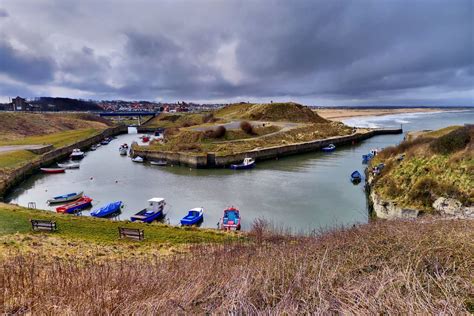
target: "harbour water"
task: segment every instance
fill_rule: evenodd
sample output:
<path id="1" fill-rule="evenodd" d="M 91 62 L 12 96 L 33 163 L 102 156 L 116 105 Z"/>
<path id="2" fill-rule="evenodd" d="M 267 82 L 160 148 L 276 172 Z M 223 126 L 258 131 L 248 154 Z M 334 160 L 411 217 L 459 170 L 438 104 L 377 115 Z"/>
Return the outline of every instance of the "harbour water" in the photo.
<path id="1" fill-rule="evenodd" d="M 243 229 L 249 229 L 254 219 L 265 218 L 278 227 L 289 229 L 297 233 L 368 222 L 368 214 L 363 184 L 353 185 L 349 180 L 350 173 L 355 170 L 363 171 L 361 156 L 373 148 L 381 148 L 397 144 L 403 139 L 403 135 L 388 135 L 378 136 L 351 146 L 342 147 L 331 153 L 317 152 L 282 158 L 278 160 L 259 162 L 253 170 L 237 171 L 222 169 L 192 169 L 176 166 L 159 167 L 146 164 L 133 163 L 129 157 L 120 156 L 118 150 L 120 144 L 138 140 L 138 134 L 121 135 L 108 145 L 87 153 L 78 170 L 67 170 L 65 174 L 44 175 L 35 174 L 20 185 L 6 198 L 10 202 L 25 206 L 35 201 L 37 208 L 55 210 L 47 205 L 46 200 L 53 196 L 71 192 L 83 191 L 94 200 L 92 210 L 110 202 L 120 200 L 124 202 L 125 206 L 119 218 L 126 219 L 146 206 L 148 198 L 163 197 L 168 202 L 167 218 L 171 224 L 177 224 L 190 208 L 203 207 L 205 212 L 203 226 L 215 228 L 226 206 L 235 206 L 241 210 Z M 345 123 L 352 126 L 395 127 L 402 124 L 404 131 L 434 129 L 452 125 L 474 124 L 474 110 L 468 111 L 389 115 L 377 117 L 362 117 L 347 119 Z M 82 216 L 88 216 L 89 211 L 85 211 Z"/>

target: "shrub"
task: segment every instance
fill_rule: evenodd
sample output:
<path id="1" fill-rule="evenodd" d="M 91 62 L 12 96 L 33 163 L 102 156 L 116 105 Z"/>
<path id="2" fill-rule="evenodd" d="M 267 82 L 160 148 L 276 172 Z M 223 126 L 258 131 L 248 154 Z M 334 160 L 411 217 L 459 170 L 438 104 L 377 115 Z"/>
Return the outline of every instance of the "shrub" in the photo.
<path id="1" fill-rule="evenodd" d="M 216 121 L 216 118 L 215 118 L 213 113 L 209 113 L 203 116 L 203 122 L 206 123 L 211 123 Z"/>
<path id="2" fill-rule="evenodd" d="M 240 128 L 246 133 L 250 135 L 256 134 L 254 132 L 253 126 L 247 121 L 242 121 L 240 124 Z"/>
<path id="3" fill-rule="evenodd" d="M 216 129 L 212 130 L 208 130 L 204 132 L 204 137 L 207 138 L 221 138 L 225 136 L 226 132 L 226 128 L 223 126 L 218 126 Z"/>
<path id="4" fill-rule="evenodd" d="M 177 128 L 167 128 L 166 130 L 165 128 L 164 134 L 164 138 L 167 139 L 168 139 L 174 135 L 176 135 L 178 133 L 179 129 Z"/>
<path id="5" fill-rule="evenodd" d="M 430 148 L 433 152 L 441 154 L 449 154 L 464 149 L 471 139 L 469 127 L 462 127 L 455 130 L 436 139 L 430 144 Z"/>

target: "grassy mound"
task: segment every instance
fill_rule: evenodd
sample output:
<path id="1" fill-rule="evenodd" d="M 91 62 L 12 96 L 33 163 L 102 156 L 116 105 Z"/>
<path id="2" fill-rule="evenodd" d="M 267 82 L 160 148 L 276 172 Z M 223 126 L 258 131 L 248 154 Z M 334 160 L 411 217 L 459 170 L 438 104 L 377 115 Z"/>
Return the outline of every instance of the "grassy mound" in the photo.
<path id="1" fill-rule="evenodd" d="M 474 180 L 472 176 L 474 172 L 474 147 L 473 143 L 474 133 L 474 127 L 464 127 L 451 127 L 438 131 L 420 134 L 416 138 L 403 142 L 397 146 L 384 149 L 373 161 L 372 166 L 382 162 L 387 164 L 380 176 L 375 177 L 374 190 L 384 198 L 396 201 L 403 207 L 409 207 L 431 212 L 433 202 L 439 197 L 450 197 L 460 200 L 463 204 L 468 206 L 474 204 Z M 396 160 L 401 154 L 405 154 L 405 158 L 401 161 Z"/>
<path id="2" fill-rule="evenodd" d="M 230 119 L 241 119 L 263 121 L 280 121 L 306 123 L 327 123 L 328 121 L 324 119 L 307 107 L 291 102 L 286 103 L 258 104 L 233 104 L 216 111 L 215 116 Z"/>
<path id="3" fill-rule="evenodd" d="M 103 249 L 95 245 L 88 249 L 97 256 L 85 259 L 71 251 L 68 257 L 51 259 L 18 251 L 0 259 L 0 286 L 7 295 L 0 296 L 0 312 L 8 314 L 24 313 L 33 314 L 54 314 L 66 311 L 72 314 L 160 314 L 164 313 L 201 314 L 217 313 L 256 314 L 463 314 L 473 311 L 474 303 L 472 296 L 473 288 L 472 267 L 474 263 L 474 221 L 462 220 L 451 221 L 426 219 L 422 221 L 401 221 L 379 222 L 311 237 L 291 237 L 274 235 L 263 230 L 255 230 L 247 241 L 218 244 L 197 245 L 182 253 L 150 258 L 131 247 L 130 252 L 138 253 L 132 258 L 103 259 Z M 11 239 L 18 243 L 32 241 L 15 235 Z M 70 250 L 78 247 L 77 242 L 71 241 Z M 64 289 L 75 294 L 66 296 Z"/>
<path id="4" fill-rule="evenodd" d="M 192 126 L 205 124 L 218 122 L 223 120 L 215 118 L 213 113 L 185 113 L 175 114 L 167 113 L 163 113 L 149 121 L 143 126 L 153 128 L 173 128 L 188 127 Z"/>

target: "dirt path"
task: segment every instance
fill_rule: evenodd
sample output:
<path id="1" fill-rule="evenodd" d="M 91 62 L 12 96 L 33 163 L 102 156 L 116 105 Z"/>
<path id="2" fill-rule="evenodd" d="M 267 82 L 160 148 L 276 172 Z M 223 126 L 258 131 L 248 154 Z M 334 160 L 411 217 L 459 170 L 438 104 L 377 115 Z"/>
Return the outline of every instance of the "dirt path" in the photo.
<path id="1" fill-rule="evenodd" d="M 22 150 L 39 149 L 43 147 L 45 147 L 45 145 L 11 145 L 7 146 L 0 146 L 0 153 Z"/>

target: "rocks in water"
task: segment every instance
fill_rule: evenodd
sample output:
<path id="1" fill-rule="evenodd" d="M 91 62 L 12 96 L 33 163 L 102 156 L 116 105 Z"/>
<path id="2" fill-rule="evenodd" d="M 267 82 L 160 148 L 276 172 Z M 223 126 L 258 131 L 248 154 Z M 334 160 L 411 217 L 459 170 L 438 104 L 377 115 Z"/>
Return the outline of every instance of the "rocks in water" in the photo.
<path id="1" fill-rule="evenodd" d="M 449 198 L 441 197 L 436 199 L 432 206 L 435 210 L 439 212 L 443 215 L 453 216 L 463 218 L 474 218 L 474 207 L 467 207 L 463 206 L 461 202 L 455 199 Z"/>

